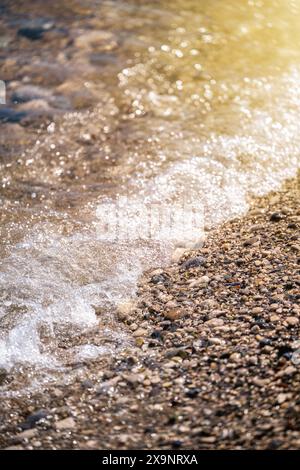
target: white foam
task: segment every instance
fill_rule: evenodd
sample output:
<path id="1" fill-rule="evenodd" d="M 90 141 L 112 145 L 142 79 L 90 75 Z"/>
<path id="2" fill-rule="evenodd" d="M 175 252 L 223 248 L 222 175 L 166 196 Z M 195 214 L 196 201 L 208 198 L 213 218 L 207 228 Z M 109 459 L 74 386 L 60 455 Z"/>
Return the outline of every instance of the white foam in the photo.
<path id="1" fill-rule="evenodd" d="M 78 361 L 87 360 L 92 360 L 96 359 L 104 354 L 111 352 L 110 348 L 103 346 L 90 345 L 86 344 L 86 345 L 79 346 L 75 348 L 74 348 L 73 352 L 74 356 Z"/>

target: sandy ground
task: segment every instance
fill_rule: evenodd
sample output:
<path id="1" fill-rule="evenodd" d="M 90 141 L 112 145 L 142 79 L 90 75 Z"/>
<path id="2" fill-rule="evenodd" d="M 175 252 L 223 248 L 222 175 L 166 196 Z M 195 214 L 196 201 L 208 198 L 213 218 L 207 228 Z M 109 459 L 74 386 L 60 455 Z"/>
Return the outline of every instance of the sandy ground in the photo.
<path id="1" fill-rule="evenodd" d="M 21 449 L 53 448 L 112 449 L 300 449 L 300 337 L 299 274 L 300 252 L 299 232 L 300 220 L 300 178 L 288 183 L 282 191 L 256 201 L 246 217 L 228 222 L 210 233 L 202 249 L 185 255 L 179 262 L 167 268 L 148 273 L 141 279 L 137 304 L 124 306 L 119 313 L 119 320 L 132 335 L 134 344 L 118 357 L 88 364 L 84 376 L 67 386 L 58 385 L 18 398 L 1 400 L 1 447 Z"/>

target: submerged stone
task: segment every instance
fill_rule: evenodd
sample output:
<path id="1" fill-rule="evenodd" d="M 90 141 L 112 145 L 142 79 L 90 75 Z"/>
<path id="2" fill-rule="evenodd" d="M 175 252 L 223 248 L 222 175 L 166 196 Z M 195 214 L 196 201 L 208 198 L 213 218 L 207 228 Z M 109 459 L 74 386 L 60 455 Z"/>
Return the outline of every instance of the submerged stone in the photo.
<path id="1" fill-rule="evenodd" d="M 49 99 L 52 95 L 51 91 L 45 88 L 39 86 L 29 85 L 23 85 L 25 86 L 21 86 L 14 91 L 12 95 L 11 99 L 13 102 L 22 103 L 38 99 L 50 100 Z"/>
<path id="2" fill-rule="evenodd" d="M 19 29 L 18 34 L 19 35 L 31 40 L 38 40 L 42 38 L 45 31 L 42 27 L 24 27 Z"/>
<path id="3" fill-rule="evenodd" d="M 27 113 L 14 110 L 14 109 L 6 107 L 1 107 L 0 110 L 0 122 L 4 122 L 17 123 L 21 121 L 22 119 L 26 117 Z"/>
<path id="4" fill-rule="evenodd" d="M 45 32 L 48 31 L 54 27 L 53 23 L 43 19 L 35 19 L 37 20 L 27 22 L 25 25 L 18 30 L 18 36 L 24 37 L 28 39 L 33 41 L 42 39 Z"/>

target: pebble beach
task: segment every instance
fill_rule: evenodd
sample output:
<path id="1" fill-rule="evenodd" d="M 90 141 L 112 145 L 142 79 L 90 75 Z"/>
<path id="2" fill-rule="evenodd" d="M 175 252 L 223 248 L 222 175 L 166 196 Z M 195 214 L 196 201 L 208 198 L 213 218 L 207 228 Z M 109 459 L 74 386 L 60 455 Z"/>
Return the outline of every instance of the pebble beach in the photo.
<path id="1" fill-rule="evenodd" d="M 170 266 L 145 273 L 140 280 L 137 300 L 118 309 L 119 322 L 132 338 L 131 346 L 114 358 L 109 357 L 86 364 L 83 375 L 70 385 L 56 385 L 40 391 L 1 401 L 1 447 L 8 449 L 112 449 L 298 449 L 300 444 L 299 424 L 300 408 L 298 394 L 300 379 L 300 346 L 299 265 L 300 257 L 299 234 L 300 213 L 299 209 L 300 177 L 288 182 L 280 191 L 255 200 L 247 216 L 230 221 L 211 231 L 201 249 L 185 253 L 182 258 Z"/>
<path id="2" fill-rule="evenodd" d="M 138 450 L 199 450 L 300 449 L 300 268 L 300 173 L 300 0 L 172 0 L 51 0 L 1 0 L 0 9 L 0 448 L 10 450 Z"/>

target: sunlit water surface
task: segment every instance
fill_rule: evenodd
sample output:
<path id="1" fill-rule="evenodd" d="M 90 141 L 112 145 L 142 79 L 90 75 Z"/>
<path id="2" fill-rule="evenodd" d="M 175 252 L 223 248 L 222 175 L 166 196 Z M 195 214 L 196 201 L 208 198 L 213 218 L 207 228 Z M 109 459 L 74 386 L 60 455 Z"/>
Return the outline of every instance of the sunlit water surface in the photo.
<path id="1" fill-rule="evenodd" d="M 295 175 L 300 161 L 300 0 L 191 0 L 157 1 L 103 1 L 33 2 L 32 15 L 47 17 L 66 27 L 72 39 L 62 51 L 38 45 L 32 58 L 32 43 L 22 42 L 22 56 L 28 59 L 26 69 L 29 83 L 34 82 L 39 67 L 52 67 L 65 72 L 61 82 L 50 85 L 57 95 L 68 96 L 69 88 L 85 90 L 92 97 L 90 106 L 61 112 L 43 126 L 25 128 L 26 135 L 13 156 L 1 149 L 1 196 L 0 355 L 0 366 L 12 371 L 29 364 L 41 370 L 58 370 L 80 360 L 94 359 L 104 354 L 114 354 L 131 341 L 114 319 L 114 307 L 134 295 L 137 280 L 143 270 L 167 263 L 174 246 L 191 247 L 203 240 L 203 230 L 246 212 L 251 196 L 261 195 L 279 187 L 284 180 Z M 138 241 L 137 233 L 148 224 L 150 210 L 153 225 L 160 224 L 160 235 Z M 156 220 L 157 208 L 175 213 L 170 232 L 168 223 Z M 90 31 L 108 31 L 102 42 L 81 40 Z M 17 13 L 13 2 L 6 2 L 10 7 L 6 16 L 26 13 L 26 2 L 20 2 Z M 2 137 L 13 146 L 12 125 L 2 124 Z M 21 52 L 11 46 L 6 55 L 19 61 Z M 120 228 L 116 227 L 114 215 L 116 206 Z M 198 221 L 188 218 L 190 208 Z M 24 79 L 22 69 L 18 81 Z"/>

